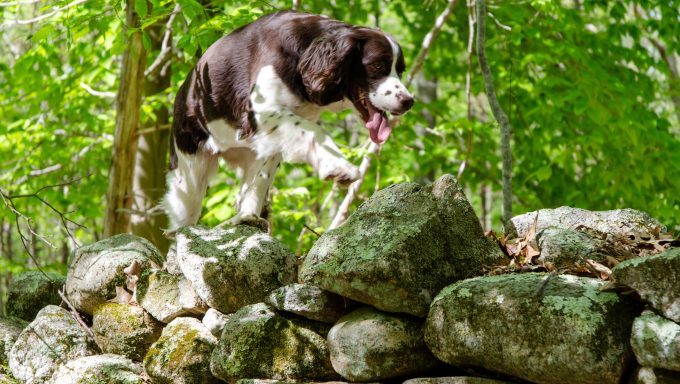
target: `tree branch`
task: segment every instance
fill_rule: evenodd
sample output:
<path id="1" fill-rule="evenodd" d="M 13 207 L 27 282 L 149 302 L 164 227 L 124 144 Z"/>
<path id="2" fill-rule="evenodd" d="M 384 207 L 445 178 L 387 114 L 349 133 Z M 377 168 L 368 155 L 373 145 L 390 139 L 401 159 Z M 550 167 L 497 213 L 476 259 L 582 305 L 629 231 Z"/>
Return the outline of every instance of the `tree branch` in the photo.
<path id="1" fill-rule="evenodd" d="M 170 14 L 169 18 L 166 24 L 166 27 L 159 54 L 151 65 L 147 69 L 144 74 L 145 78 L 146 77 L 153 75 L 156 71 L 160 69 L 163 64 L 172 53 L 172 47 L 170 43 L 172 32 L 172 24 L 176 16 L 181 10 L 181 6 L 178 2 Z"/>
<path id="2" fill-rule="evenodd" d="M 6 24 L 10 25 L 15 24 L 23 25 L 30 24 L 46 19 L 53 16 L 58 13 L 69 8 L 85 3 L 90 0 L 76 0 L 62 7 L 58 8 L 53 11 L 48 13 L 31 19 L 21 20 L 7 20 Z"/>

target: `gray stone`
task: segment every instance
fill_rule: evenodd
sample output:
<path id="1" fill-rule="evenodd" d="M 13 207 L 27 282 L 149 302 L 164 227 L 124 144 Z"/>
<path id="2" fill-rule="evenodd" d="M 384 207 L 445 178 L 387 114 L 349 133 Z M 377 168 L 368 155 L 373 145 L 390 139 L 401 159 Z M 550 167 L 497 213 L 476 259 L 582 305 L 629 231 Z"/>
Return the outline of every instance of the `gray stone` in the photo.
<path id="1" fill-rule="evenodd" d="M 9 285 L 7 296 L 6 312 L 8 316 L 17 317 L 28 321 L 32 321 L 40 310 L 47 305 L 59 305 L 62 301 L 57 291 L 61 290 L 65 282 L 65 278 L 60 275 L 52 273 L 46 273 L 46 275 L 37 271 L 31 271 L 14 275 Z"/>
<path id="2" fill-rule="evenodd" d="M 178 263 L 177 258 L 176 243 L 172 243 L 169 248 L 163 268 L 165 270 L 169 273 L 176 275 L 182 275 L 182 273 Z"/>
<path id="3" fill-rule="evenodd" d="M 654 256 L 640 257 L 624 261 L 617 265 L 612 271 L 612 278 L 616 283 L 627 286 L 635 290 L 643 299 L 649 303 L 664 316 L 676 322 L 680 322 L 680 248 L 670 248 L 664 252 Z"/>
<path id="4" fill-rule="evenodd" d="M 2 365 L 0 365 L 0 384 L 21 384 L 21 382 L 15 379 L 10 373 L 8 368 Z"/>
<path id="5" fill-rule="evenodd" d="M 9 354 L 9 365 L 14 377 L 27 384 L 44 383 L 49 379 L 59 365 L 75 358 L 97 354 L 96 346 L 86 333 L 67 310 L 56 306 L 51 305 L 42 309 L 37 315 L 34 321 L 23 330 L 17 339 Z"/>
<path id="6" fill-rule="evenodd" d="M 323 290 L 315 286 L 300 284 L 293 284 L 284 287 L 278 288 L 269 295 L 265 301 L 268 304 L 281 311 L 293 313 L 307 318 L 313 320 L 329 323 L 334 323 L 349 311 L 350 303 L 346 298 Z"/>
<path id="7" fill-rule="evenodd" d="M 96 306 L 116 297 L 116 286 L 125 287 L 127 278 L 124 270 L 136 260 L 142 270 L 152 267 L 158 268 L 162 265 L 163 261 L 158 251 L 148 240 L 129 234 L 121 234 L 106 239 L 77 249 L 68 271 L 66 282 L 66 292 L 70 301 L 77 309 L 90 315 L 92 314 Z"/>
<path id="8" fill-rule="evenodd" d="M 631 344 L 636 357 L 640 365 L 645 366 L 680 371 L 680 326 L 674 322 L 657 315 L 650 311 L 646 311 L 634 321 L 631 338 Z"/>
<path id="9" fill-rule="evenodd" d="M 50 384 L 144 384 L 141 367 L 125 357 L 109 354 L 88 356 L 72 360 L 60 366 L 55 372 L 49 381 Z"/>
<path id="10" fill-rule="evenodd" d="M 348 384 L 345 382 L 339 381 L 317 382 L 306 381 L 302 380 L 298 381 L 286 380 L 262 379 L 240 379 L 236 381 L 236 384 Z"/>
<path id="11" fill-rule="evenodd" d="M 0 316 L 0 367 L 8 364 L 7 356 L 8 354 L 22 330 L 29 324 L 22 319 Z"/>
<path id="12" fill-rule="evenodd" d="M 637 307 L 632 300 L 613 292 L 599 292 L 603 283 L 599 280 L 569 275 L 554 275 L 539 273 L 525 273 L 475 278 L 455 283 L 442 291 L 433 302 L 425 327 L 425 341 L 434 355 L 450 365 L 461 367 L 478 367 L 540 383 L 619 383 L 627 366 L 634 360 L 629 341 L 632 323 L 637 314 Z"/>
<path id="13" fill-rule="evenodd" d="M 137 302 L 156 319 L 164 323 L 168 323 L 180 316 L 200 315 L 205 313 L 208 307 L 198 295 L 192 285 L 191 282 L 182 276 L 175 275 L 162 271 L 150 269 L 142 272 L 137 284 L 136 294 Z"/>
<path id="14" fill-rule="evenodd" d="M 555 209 L 543 209 L 523 214 L 512 218 L 506 230 L 506 237 L 511 238 L 521 238 L 525 236 L 538 216 L 536 228 L 537 233 L 547 228 L 552 227 L 564 229 L 573 229 L 579 226 L 583 226 L 613 236 L 627 236 L 631 234 L 648 236 L 657 233 L 666 231 L 666 227 L 645 212 L 632 209 L 624 209 L 605 211 L 590 211 L 583 209 L 563 206 Z"/>
<path id="15" fill-rule="evenodd" d="M 226 323 L 220 340 L 211 357 L 211 371 L 217 377 L 229 383 L 241 378 L 269 378 L 277 380 L 320 380 L 338 378 L 331 365 L 326 340 L 316 332 L 300 323 L 285 318 L 276 314 L 272 308 L 263 303 L 259 303 L 245 307 L 236 312 Z"/>
<path id="16" fill-rule="evenodd" d="M 510 383 L 510 382 L 478 377 L 460 376 L 453 377 L 446 377 L 424 378 L 416 378 L 407 380 L 402 383 L 404 384 L 499 384 Z"/>
<path id="17" fill-rule="evenodd" d="M 210 374 L 210 355 L 218 341 L 202 324 L 197 318 L 179 317 L 166 326 L 157 342 L 152 345 L 144 359 L 144 369 L 153 382 L 159 384 L 206 384 L 219 382 Z"/>
<path id="18" fill-rule="evenodd" d="M 444 175 L 431 185 L 424 186 L 414 183 L 397 184 L 379 191 L 357 209 L 344 224 L 323 234 L 317 241 L 305 259 L 300 271 L 300 279 L 304 282 L 389 312 L 399 312 L 425 317 L 434 296 L 445 286 L 453 281 L 481 274 L 485 265 L 501 265 L 505 260 L 498 246 L 485 236 L 473 209 L 453 176 Z"/>
<path id="19" fill-rule="evenodd" d="M 222 333 L 224 326 L 228 320 L 233 314 L 224 314 L 218 311 L 213 308 L 210 308 L 203 317 L 202 322 L 206 329 L 217 338 L 219 339 Z"/>
<path id="20" fill-rule="evenodd" d="M 543 263 L 550 262 L 557 268 L 567 267 L 576 264 L 582 264 L 588 259 L 597 259 L 601 256 L 599 251 L 602 247 L 601 242 L 584 232 L 571 229 L 567 229 L 550 227 L 539 232 L 536 239 L 540 250 L 539 261 Z"/>
<path id="21" fill-rule="evenodd" d="M 279 287 L 294 282 L 295 276 L 295 255 L 277 240 L 253 227 L 240 225 L 234 227 L 210 229 L 195 227 L 180 228 L 177 233 L 177 258 L 183 273 L 192 283 L 200 297 L 211 307 L 225 313 L 232 313 L 245 305 L 262 302 L 271 291 Z"/>
<path id="22" fill-rule="evenodd" d="M 634 374 L 632 378 L 629 382 L 629 384 L 680 384 L 680 374 L 675 371 L 670 371 L 662 369 L 649 367 L 640 367 Z"/>
<path id="23" fill-rule="evenodd" d="M 127 304 L 113 303 L 106 303 L 96 307 L 94 312 L 92 329 L 97 343 L 103 352 L 120 355 L 136 361 L 141 361 L 149 348 L 160 336 L 163 325 L 139 307 Z"/>
<path id="24" fill-rule="evenodd" d="M 404 316 L 386 314 L 365 306 L 341 318 L 328 334 L 328 346 L 330 350 L 333 368 L 346 379 L 353 382 L 360 382 L 382 380 L 422 372 L 437 365 L 439 361 L 428 351 L 423 338 L 423 323 L 420 319 Z"/>

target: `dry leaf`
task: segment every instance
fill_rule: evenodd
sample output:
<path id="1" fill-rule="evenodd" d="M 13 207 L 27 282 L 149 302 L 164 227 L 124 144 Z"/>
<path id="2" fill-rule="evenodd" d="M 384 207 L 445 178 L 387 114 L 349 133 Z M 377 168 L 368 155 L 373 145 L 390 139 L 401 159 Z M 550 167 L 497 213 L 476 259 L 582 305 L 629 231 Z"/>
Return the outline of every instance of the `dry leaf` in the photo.
<path id="1" fill-rule="evenodd" d="M 119 303 L 124 304 L 128 304 L 132 302 L 133 295 L 124 288 L 119 286 L 115 286 L 116 292 L 116 296 L 112 299 L 108 300 L 108 302 Z"/>
<path id="2" fill-rule="evenodd" d="M 611 269 L 610 269 L 603 265 L 593 260 L 587 258 L 586 263 L 587 267 L 593 271 L 593 272 L 597 273 L 602 280 L 608 280 L 612 273 Z"/>

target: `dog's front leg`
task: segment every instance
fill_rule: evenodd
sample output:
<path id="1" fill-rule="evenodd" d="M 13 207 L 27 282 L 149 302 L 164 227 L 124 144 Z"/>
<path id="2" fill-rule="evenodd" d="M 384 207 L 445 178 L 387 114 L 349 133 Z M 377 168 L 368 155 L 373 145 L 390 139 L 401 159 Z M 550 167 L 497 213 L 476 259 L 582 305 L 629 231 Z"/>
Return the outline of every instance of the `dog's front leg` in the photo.
<path id="1" fill-rule="evenodd" d="M 244 166 L 241 189 L 238 196 L 237 203 L 238 214 L 228 221 L 232 224 L 247 224 L 266 228 L 267 224 L 266 220 L 261 218 L 263 208 L 267 198 L 268 191 L 272 184 L 278 167 L 281 161 L 281 155 L 275 155 L 266 159 L 256 158 L 250 163 Z"/>
<path id="2" fill-rule="evenodd" d="M 258 158 L 267 158 L 280 153 L 284 161 L 295 163 L 309 163 L 315 170 L 321 179 L 332 179 L 343 184 L 348 184 L 358 179 L 360 174 L 358 168 L 348 162 L 330 136 L 317 124 L 304 119 L 288 111 L 263 111 L 257 113 L 258 130 L 252 140 L 252 148 L 256 151 Z"/>

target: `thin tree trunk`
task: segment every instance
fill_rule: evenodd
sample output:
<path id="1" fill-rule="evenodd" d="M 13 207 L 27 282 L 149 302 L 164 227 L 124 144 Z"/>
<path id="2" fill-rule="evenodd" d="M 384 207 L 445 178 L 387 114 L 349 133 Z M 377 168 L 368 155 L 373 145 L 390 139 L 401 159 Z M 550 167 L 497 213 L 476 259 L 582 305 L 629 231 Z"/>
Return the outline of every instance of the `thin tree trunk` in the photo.
<path id="1" fill-rule="evenodd" d="M 123 56 L 120 84 L 117 96 L 117 111 L 112 160 L 109 173 L 109 184 L 107 194 L 107 207 L 104 228 L 104 237 L 108 237 L 116 234 L 130 232 L 130 211 L 133 199 L 132 190 L 132 180 L 137 143 L 136 132 L 139 123 L 143 86 L 143 82 L 146 54 L 142 41 L 142 32 L 133 32 L 128 39 L 128 46 Z M 139 17 L 134 11 L 133 0 L 127 0 L 126 25 L 130 28 L 137 28 L 139 24 Z"/>
<path id="2" fill-rule="evenodd" d="M 501 144 L 503 192 L 503 201 L 502 218 L 504 227 L 512 216 L 512 155 L 510 146 L 511 134 L 511 127 L 507 116 L 501 107 L 497 99 L 493 82 L 493 77 L 487 61 L 485 49 L 485 25 L 486 11 L 485 0 L 477 0 L 477 6 L 476 10 L 477 16 L 477 54 L 481 70 L 484 78 L 486 94 L 494 117 L 500 126 L 501 132 Z"/>

